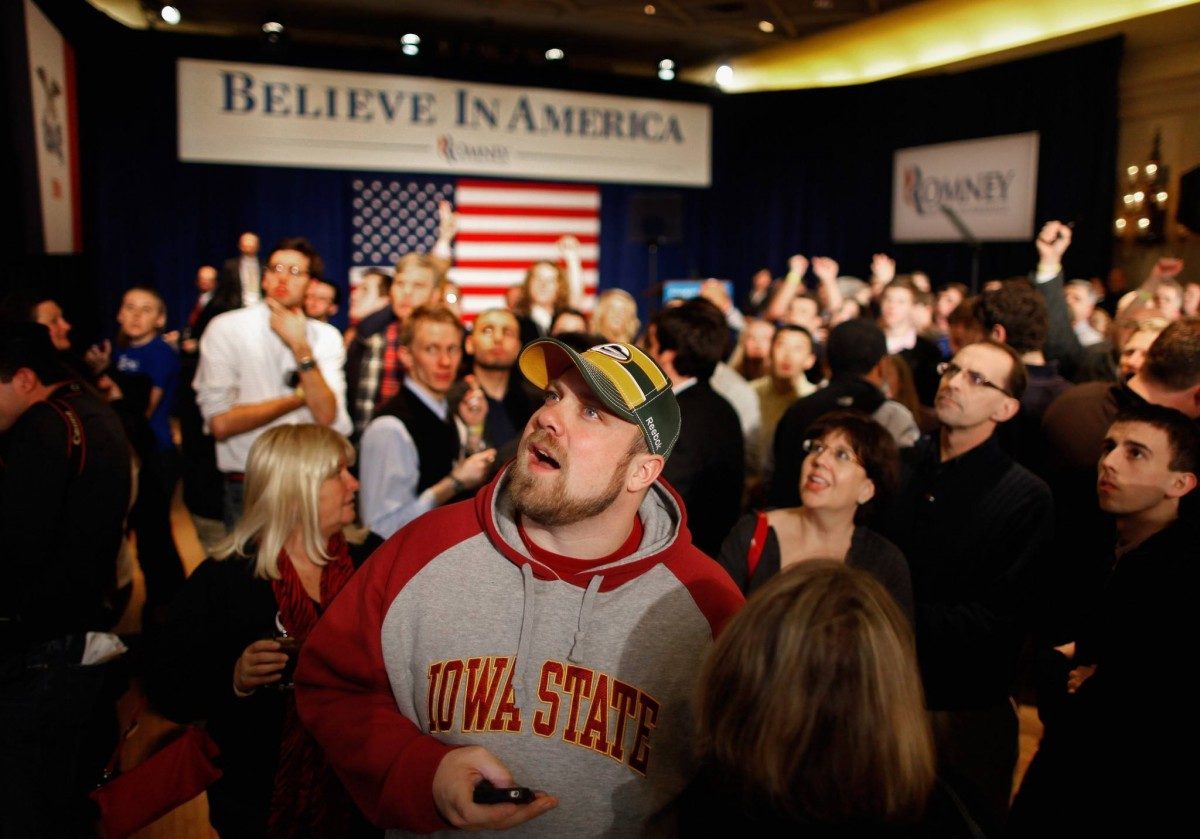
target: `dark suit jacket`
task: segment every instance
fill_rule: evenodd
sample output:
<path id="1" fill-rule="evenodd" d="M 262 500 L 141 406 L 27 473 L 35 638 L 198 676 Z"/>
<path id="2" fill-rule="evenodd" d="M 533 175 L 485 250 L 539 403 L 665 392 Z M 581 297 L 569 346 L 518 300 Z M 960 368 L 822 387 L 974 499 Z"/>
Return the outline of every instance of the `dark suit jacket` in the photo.
<path id="1" fill-rule="evenodd" d="M 711 558 L 717 556 L 722 543 L 740 516 L 740 506 L 745 478 L 744 442 L 738 416 L 730 403 L 712 389 L 707 381 L 698 381 L 678 395 L 682 423 L 680 436 L 665 466 L 664 477 L 683 499 L 693 543 Z"/>
<path id="2" fill-rule="evenodd" d="M 228 259 L 224 262 L 218 275 L 217 296 L 222 296 L 222 290 L 231 295 L 235 289 L 238 301 L 237 307 L 241 305 L 242 287 L 241 283 L 240 266 L 241 256 L 236 256 Z M 260 283 L 263 269 L 262 260 L 258 259 L 258 272 Z"/>

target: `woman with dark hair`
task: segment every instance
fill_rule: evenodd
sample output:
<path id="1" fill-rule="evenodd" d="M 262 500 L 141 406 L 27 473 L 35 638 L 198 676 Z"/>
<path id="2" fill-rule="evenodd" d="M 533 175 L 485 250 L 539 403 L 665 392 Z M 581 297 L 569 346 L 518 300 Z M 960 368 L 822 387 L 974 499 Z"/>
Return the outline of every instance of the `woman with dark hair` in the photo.
<path id="1" fill-rule="evenodd" d="M 697 723 L 703 771 L 678 803 L 681 835 L 920 836 L 968 836 L 976 833 L 952 795 L 937 784 L 932 736 L 925 710 L 911 628 L 891 597 L 871 576 L 836 561 L 814 559 L 776 576 L 760 589 L 726 627 L 709 654 L 700 685 Z"/>
<path id="2" fill-rule="evenodd" d="M 344 835 L 361 822 L 342 787 L 297 716 L 288 677 L 308 632 L 355 571 L 342 529 L 355 519 L 354 501 L 358 483 L 348 470 L 355 452 L 346 439 L 329 428 L 316 425 L 285 425 L 270 429 L 256 440 L 249 454 L 245 479 L 245 509 L 233 531 L 193 573 L 172 605 L 148 693 L 153 706 L 167 717 L 183 723 L 203 719 L 222 752 L 217 762 L 225 775 L 208 790 L 210 821 L 222 836 Z"/>
<path id="3" fill-rule="evenodd" d="M 753 592 L 781 570 L 813 558 L 834 558 L 870 573 L 880 581 L 910 618 L 913 613 L 911 577 L 907 562 L 895 544 L 860 524 L 875 503 L 895 489 L 899 475 L 899 454 L 892 435 L 865 413 L 838 410 L 825 415 L 810 425 L 800 475 L 801 506 L 748 514 L 739 521 L 723 543 L 718 559 L 745 593 Z"/>

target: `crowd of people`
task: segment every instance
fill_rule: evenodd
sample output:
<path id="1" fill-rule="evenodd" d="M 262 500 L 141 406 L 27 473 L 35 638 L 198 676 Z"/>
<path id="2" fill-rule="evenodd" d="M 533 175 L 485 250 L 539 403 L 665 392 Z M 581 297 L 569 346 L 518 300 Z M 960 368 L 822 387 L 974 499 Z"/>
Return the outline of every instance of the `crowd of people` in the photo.
<path id="1" fill-rule="evenodd" d="M 348 294 L 349 329 L 330 324 L 343 298 L 308 239 L 283 238 L 262 259 L 256 234 L 241 235 L 236 258 L 197 271 L 195 304 L 182 330 L 166 334 L 165 300 L 148 285 L 124 292 L 115 340 L 79 350 L 58 302 L 31 294 L 10 303 L 0 339 L 0 474 L 7 582 L 0 600 L 0 834 L 89 835 L 94 817 L 84 794 L 112 749 L 128 657 L 153 710 L 181 724 L 201 722 L 220 747 L 221 779 L 208 789 L 210 821 L 222 836 L 332 836 L 486 828 L 564 835 L 810 830 L 823 835 L 1027 835 L 1081 825 L 1167 824 L 1187 799 L 1166 750 L 1188 733 L 1187 692 L 1165 684 L 1189 615 L 1200 459 L 1200 283 L 1181 284 L 1182 261 L 1163 258 L 1138 290 L 1111 301 L 1098 281 L 1065 279 L 1072 228 L 1048 221 L 1032 244 L 1030 275 L 988 282 L 978 294 L 873 255 L 866 280 L 844 275 L 833 258 L 792 256 L 782 277 L 758 271 L 741 301 L 724 281 L 704 281 L 697 297 L 656 308 L 643 326 L 635 297 L 617 288 L 584 298 L 577 241 L 560 240 L 561 260 L 534 264 L 504 305 L 466 319 L 450 279 L 456 218 L 443 203 L 437 245 L 366 273 Z M 1019 697 L 1038 706 L 1046 737 L 1013 803 Z M 209 557 L 186 578 L 169 520 L 176 484 Z M 130 600 L 134 553 L 147 581 L 140 642 L 111 633 Z"/>

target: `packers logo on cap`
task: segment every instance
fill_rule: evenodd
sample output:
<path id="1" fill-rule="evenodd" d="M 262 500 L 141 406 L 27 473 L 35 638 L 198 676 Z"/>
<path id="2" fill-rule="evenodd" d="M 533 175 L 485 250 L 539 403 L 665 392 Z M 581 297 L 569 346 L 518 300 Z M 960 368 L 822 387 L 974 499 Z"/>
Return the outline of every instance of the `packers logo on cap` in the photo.
<path id="1" fill-rule="evenodd" d="M 579 353 L 554 338 L 544 338 L 531 342 L 522 352 L 517 363 L 526 378 L 537 387 L 544 389 L 569 366 L 574 365 L 593 392 L 610 411 L 622 418 L 639 426 L 651 452 L 668 456 L 678 437 L 680 426 L 680 414 L 669 380 L 655 362 L 641 350 L 629 344 L 615 343 L 602 344 Z"/>
<path id="2" fill-rule="evenodd" d="M 632 355 L 624 345 L 615 343 L 595 346 L 592 350 L 603 354 L 612 358 L 622 363 L 629 363 L 632 359 Z"/>

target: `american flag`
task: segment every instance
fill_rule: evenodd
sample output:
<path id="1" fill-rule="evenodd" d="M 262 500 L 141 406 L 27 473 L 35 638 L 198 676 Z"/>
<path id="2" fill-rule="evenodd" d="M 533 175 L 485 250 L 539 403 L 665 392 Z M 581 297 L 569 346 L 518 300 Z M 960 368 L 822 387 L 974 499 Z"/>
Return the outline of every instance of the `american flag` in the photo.
<path id="1" fill-rule="evenodd" d="M 569 234 L 579 239 L 586 310 L 591 308 L 598 280 L 600 190 L 592 185 L 475 180 L 396 179 L 352 180 L 352 259 L 354 266 L 391 266 L 404 252 L 430 250 L 437 239 L 437 200 L 451 200 L 459 219 L 450 278 L 460 286 L 465 320 L 488 308 L 503 306 L 506 289 L 522 282 L 530 264 L 543 260 L 559 263 L 558 239 Z"/>
<path id="2" fill-rule="evenodd" d="M 351 264 L 356 267 L 385 267 L 390 271 L 399 257 L 412 251 L 428 252 L 437 240 L 438 220 L 437 203 L 441 200 L 453 200 L 454 183 L 446 180 L 399 178 L 353 178 L 350 183 L 351 231 Z"/>

